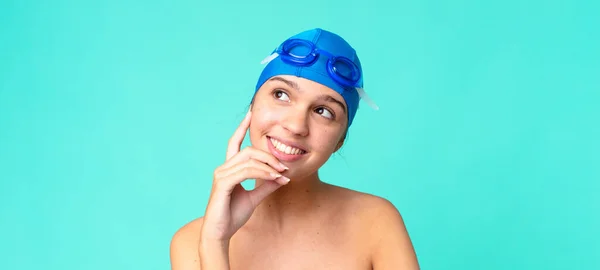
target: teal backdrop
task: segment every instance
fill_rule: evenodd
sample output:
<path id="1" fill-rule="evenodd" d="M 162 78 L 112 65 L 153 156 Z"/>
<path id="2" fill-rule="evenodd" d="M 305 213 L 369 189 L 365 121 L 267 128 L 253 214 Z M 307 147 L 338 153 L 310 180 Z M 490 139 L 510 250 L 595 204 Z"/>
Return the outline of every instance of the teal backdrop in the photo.
<path id="1" fill-rule="evenodd" d="M 374 111 L 362 103 L 346 144 L 321 170 L 324 181 L 388 198 L 402 212 L 423 269 L 600 269 L 600 36 L 599 5 L 597 1 L 382 1 L 352 0 L 284 2 L 280 1 L 57 1 L 2 0 L 0 10 L 0 269 L 169 269 L 169 241 L 176 230 L 190 220 L 203 215 L 211 185 L 213 169 L 223 162 L 227 140 L 243 117 L 261 68 L 260 62 L 283 38 L 317 26 L 340 34 L 357 49 L 365 69 L 365 88 L 382 109 Z"/>

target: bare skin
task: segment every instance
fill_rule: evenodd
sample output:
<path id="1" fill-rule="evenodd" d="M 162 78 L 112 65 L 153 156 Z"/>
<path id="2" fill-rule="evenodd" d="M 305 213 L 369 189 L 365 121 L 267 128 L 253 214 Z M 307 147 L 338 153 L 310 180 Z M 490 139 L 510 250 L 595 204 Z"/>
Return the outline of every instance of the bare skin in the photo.
<path id="1" fill-rule="evenodd" d="M 202 269 L 419 269 L 415 253 L 401 216 L 395 207 L 386 199 L 325 183 L 319 178 L 318 170 L 342 144 L 347 121 L 343 98 L 333 90 L 315 82 L 294 76 L 279 76 L 264 84 L 256 94 L 251 113 L 242 123 L 230 141 L 226 162 L 216 170 L 211 195 L 205 216 L 192 221 L 176 232 L 171 243 L 171 262 L 173 270 Z M 293 144 L 304 151 L 299 158 L 291 158 L 273 149 L 272 138 Z M 240 189 L 239 182 L 247 179 L 257 179 L 254 194 Z M 247 130 L 250 134 L 252 149 L 238 149 Z M 253 170 L 238 170 L 245 167 L 249 167 Z M 257 177 L 261 172 L 264 177 Z M 325 94 L 331 98 L 324 99 Z"/>

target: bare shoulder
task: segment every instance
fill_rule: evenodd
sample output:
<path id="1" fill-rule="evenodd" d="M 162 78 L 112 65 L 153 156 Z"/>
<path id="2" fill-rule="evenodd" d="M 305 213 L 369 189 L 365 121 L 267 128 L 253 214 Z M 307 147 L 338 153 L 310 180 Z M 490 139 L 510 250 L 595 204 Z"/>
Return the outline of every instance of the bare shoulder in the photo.
<path id="1" fill-rule="evenodd" d="M 356 230 L 357 234 L 359 234 L 368 248 L 374 269 L 419 269 L 416 255 L 410 238 L 402 216 L 396 206 L 388 199 L 378 196 L 341 187 L 332 186 L 335 192 L 337 200 L 343 204 L 344 212 L 349 213 Z"/>
<path id="2" fill-rule="evenodd" d="M 374 218 L 381 219 L 392 218 L 401 219 L 401 215 L 395 206 L 388 199 L 378 196 L 346 188 L 333 185 L 330 185 L 331 194 L 335 194 L 330 198 L 335 198 L 335 200 L 343 204 L 343 208 L 349 209 L 362 220 L 366 220 L 373 221 Z"/>
<path id="3" fill-rule="evenodd" d="M 204 219 L 200 217 L 189 222 L 176 231 L 171 240 L 170 249 L 171 269 L 175 270 L 196 269 L 200 269 L 200 264 L 198 252 L 198 245 L 201 227 Z"/>

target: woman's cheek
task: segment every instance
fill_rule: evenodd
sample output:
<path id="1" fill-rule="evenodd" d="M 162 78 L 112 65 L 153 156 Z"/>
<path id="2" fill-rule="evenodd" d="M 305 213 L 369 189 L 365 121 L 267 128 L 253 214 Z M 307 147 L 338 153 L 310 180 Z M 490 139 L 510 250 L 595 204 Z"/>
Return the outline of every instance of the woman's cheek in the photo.
<path id="1" fill-rule="evenodd" d="M 264 106 L 255 106 L 252 111 L 252 116 L 250 125 L 250 129 L 251 133 L 264 133 L 271 129 L 273 126 L 281 120 L 283 114 L 272 108 Z"/>
<path id="2" fill-rule="evenodd" d="M 336 131 L 331 129 L 325 128 L 322 128 L 315 130 L 313 138 L 314 147 L 318 152 L 323 153 L 332 153 L 335 149 L 340 139 Z"/>
<path id="3" fill-rule="evenodd" d="M 261 122 L 274 122 L 280 120 L 285 114 L 285 113 L 281 108 L 277 108 L 273 106 L 261 106 L 257 111 L 255 115 L 256 118 L 260 119 Z"/>

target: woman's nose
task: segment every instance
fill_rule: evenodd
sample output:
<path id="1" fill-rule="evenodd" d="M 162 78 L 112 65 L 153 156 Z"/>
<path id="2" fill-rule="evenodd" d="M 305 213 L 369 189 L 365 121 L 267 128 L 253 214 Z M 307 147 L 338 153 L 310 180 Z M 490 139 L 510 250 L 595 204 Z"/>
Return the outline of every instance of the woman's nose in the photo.
<path id="1" fill-rule="evenodd" d="M 282 121 L 281 125 L 286 129 L 295 135 L 302 136 L 307 136 L 309 132 L 308 119 L 309 116 L 307 112 L 302 110 L 289 110 L 286 114 Z"/>

